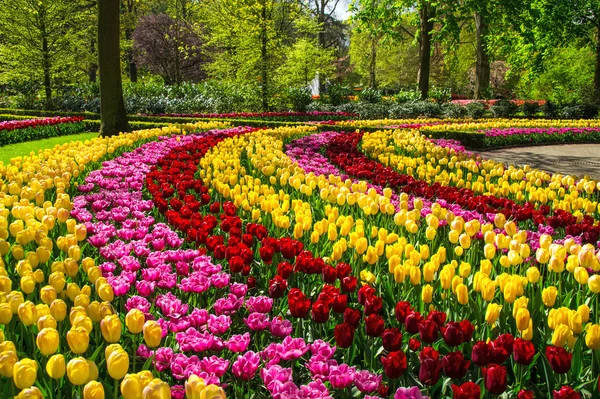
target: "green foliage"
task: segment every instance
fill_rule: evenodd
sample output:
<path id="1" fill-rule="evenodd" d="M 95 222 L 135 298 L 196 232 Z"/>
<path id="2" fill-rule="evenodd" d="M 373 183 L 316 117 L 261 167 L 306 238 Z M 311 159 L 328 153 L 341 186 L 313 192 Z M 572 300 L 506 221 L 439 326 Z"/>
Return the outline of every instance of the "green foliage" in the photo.
<path id="1" fill-rule="evenodd" d="M 448 118 L 461 118 L 465 117 L 467 113 L 466 108 L 457 104 L 449 103 L 447 103 L 442 105 L 442 111 L 444 116 Z"/>
<path id="2" fill-rule="evenodd" d="M 535 115 L 540 111 L 540 107 L 538 103 L 530 101 L 527 101 L 523 103 L 522 107 L 522 111 L 525 116 L 530 117 Z"/>
<path id="3" fill-rule="evenodd" d="M 512 102 L 506 99 L 502 99 L 493 104 L 490 108 L 493 116 L 499 118 L 506 118 L 514 116 L 518 110 L 518 106 Z"/>
<path id="4" fill-rule="evenodd" d="M 373 104 L 381 102 L 382 98 L 382 95 L 380 91 L 372 88 L 366 87 L 368 88 L 365 88 L 360 92 L 358 97 L 361 102 L 371 103 Z"/>
<path id="5" fill-rule="evenodd" d="M 86 6 L 85 0 L 1 0 L 0 5 L 0 32 L 4 32 L 0 41 L 0 83 L 19 82 L 30 82 L 40 88 L 44 84 L 50 84 L 46 88 L 48 94 L 62 82 L 70 82 L 82 78 L 87 71 L 90 45 L 86 41 L 93 26 L 94 9 Z M 31 105 L 31 99 L 37 95 L 37 90 L 26 94 L 22 91 L 17 105 Z"/>
<path id="6" fill-rule="evenodd" d="M 394 97 L 395 101 L 398 103 L 402 103 L 418 101 L 420 99 L 421 95 L 419 91 L 415 90 L 400 90 Z"/>
<path id="7" fill-rule="evenodd" d="M 485 107 L 482 103 L 478 102 L 474 102 L 467 104 L 465 107 L 467 115 L 472 118 L 480 118 L 484 116 L 486 111 Z"/>
<path id="8" fill-rule="evenodd" d="M 311 92 L 308 88 L 302 87 L 295 87 L 287 90 L 287 98 L 292 110 L 298 112 L 305 112 L 312 101 L 312 96 Z"/>
<path id="9" fill-rule="evenodd" d="M 595 65 L 593 52 L 588 47 L 578 48 L 572 46 L 558 49 L 544 62 L 544 71 L 530 82 L 524 80 L 521 84 L 521 92 L 524 97 L 535 99 L 549 99 L 558 104 L 567 104 L 575 102 L 588 102 L 592 101 L 594 72 Z"/>
<path id="10" fill-rule="evenodd" d="M 333 51 L 319 47 L 316 40 L 303 38 L 295 42 L 293 45 L 286 49 L 285 60 L 276 73 L 277 84 L 283 87 L 298 86 L 308 86 L 314 78 L 317 72 L 321 80 L 326 80 L 333 77 L 334 68 L 333 64 L 334 56 Z"/>
<path id="11" fill-rule="evenodd" d="M 345 103 L 349 101 L 348 97 L 352 94 L 348 86 L 337 84 L 332 84 L 327 87 L 325 99 L 328 103 L 334 106 L 337 106 L 341 104 Z"/>

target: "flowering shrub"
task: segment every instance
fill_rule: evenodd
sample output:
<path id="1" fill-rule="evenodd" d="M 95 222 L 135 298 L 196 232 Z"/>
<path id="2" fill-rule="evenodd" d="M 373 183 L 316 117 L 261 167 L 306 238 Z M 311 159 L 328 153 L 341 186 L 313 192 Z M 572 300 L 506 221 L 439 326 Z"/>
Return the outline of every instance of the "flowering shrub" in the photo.
<path id="1" fill-rule="evenodd" d="M 218 122 L 143 131 L 59 147 L 0 168 L 5 181 L 0 212 L 0 390 L 26 398 L 80 394 L 84 398 L 103 397 L 106 390 L 125 398 L 221 398 L 225 397 L 322 398 L 479 398 L 483 395 L 570 398 L 597 396 L 600 341 L 599 299 L 600 277 L 598 182 L 503 165 L 477 157 L 452 140 L 432 140 L 419 131 L 433 127 L 413 120 L 396 130 L 345 133 L 319 130 L 314 125 L 261 129 L 228 126 Z"/>
<path id="2" fill-rule="evenodd" d="M 79 133 L 85 131 L 85 125 L 82 117 L 54 117 L 47 118 L 7 121 L 0 121 L 0 146 L 3 145 L 52 137 Z"/>

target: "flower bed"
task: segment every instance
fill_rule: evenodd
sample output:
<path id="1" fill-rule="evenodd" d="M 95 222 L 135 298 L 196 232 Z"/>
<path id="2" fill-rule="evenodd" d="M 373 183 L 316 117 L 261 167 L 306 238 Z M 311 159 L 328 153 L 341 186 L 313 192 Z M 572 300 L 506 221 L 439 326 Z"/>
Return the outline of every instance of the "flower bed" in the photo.
<path id="1" fill-rule="evenodd" d="M 207 114 L 202 113 L 186 114 L 157 114 L 147 115 L 143 114 L 140 116 L 165 117 L 190 118 L 228 119 L 241 119 L 271 121 L 292 121 L 296 122 L 301 121 L 344 120 L 357 117 L 356 114 L 344 112 L 316 112 L 273 112 L 251 113 Z"/>
<path id="2" fill-rule="evenodd" d="M 590 397 L 597 394 L 600 362 L 598 182 L 551 175 L 531 169 L 510 168 L 475 157 L 454 141 L 433 141 L 412 128 L 362 133 L 319 132 L 316 126 L 288 126 L 272 129 L 227 126 L 216 122 L 143 131 L 61 147 L 0 170 L 6 181 L 0 216 L 0 391 L 5 395 L 60 397 L 78 392 L 84 397 L 119 396 L 130 398 L 234 397 L 313 398 L 476 398 L 507 393 L 507 397 Z"/>
<path id="3" fill-rule="evenodd" d="M 80 133 L 85 131 L 85 125 L 82 117 L 55 117 L 49 118 L 18 120 L 0 122 L 0 146 L 4 145 L 53 137 Z"/>

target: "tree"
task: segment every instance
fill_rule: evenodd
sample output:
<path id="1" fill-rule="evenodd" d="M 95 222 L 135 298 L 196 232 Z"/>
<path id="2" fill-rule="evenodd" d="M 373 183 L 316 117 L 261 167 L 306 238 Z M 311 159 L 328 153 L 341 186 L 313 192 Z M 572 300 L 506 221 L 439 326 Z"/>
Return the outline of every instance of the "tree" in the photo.
<path id="1" fill-rule="evenodd" d="M 278 69 L 277 74 L 277 78 L 281 85 L 288 87 L 308 86 L 318 72 L 320 78 L 326 78 L 331 77 L 334 71 L 333 63 L 334 59 L 333 51 L 322 48 L 317 44 L 316 40 L 306 39 L 300 39 L 290 47 L 286 54 L 286 60 Z"/>
<path id="2" fill-rule="evenodd" d="M 120 0 L 98 0 L 98 50 L 100 79 L 101 121 L 100 132 L 102 136 L 111 136 L 128 130 L 128 125 L 123 96 L 120 60 Z"/>
<path id="3" fill-rule="evenodd" d="M 207 59 L 202 53 L 203 41 L 187 22 L 175 19 L 165 14 L 159 15 L 151 15 L 141 18 L 133 35 L 133 48 L 136 54 L 135 62 L 145 67 L 152 73 L 160 75 L 164 80 L 166 84 L 178 84 L 184 81 L 199 82 L 207 77 L 203 67 Z"/>
<path id="4" fill-rule="evenodd" d="M 276 91 L 273 79 L 274 72 L 284 59 L 286 45 L 293 43 L 292 35 L 295 20 L 299 14 L 299 7 L 297 1 L 287 0 L 209 0 L 204 3 L 204 19 L 203 24 L 207 30 L 208 45 L 211 49 L 210 55 L 213 60 L 208 67 L 210 74 L 215 78 L 240 82 L 256 82 L 260 91 L 261 103 L 264 111 L 269 110 L 271 97 Z"/>
<path id="5" fill-rule="evenodd" d="M 5 65 L 2 75 L 2 80 L 22 80 L 42 82 L 47 102 L 51 100 L 56 80 L 68 77 L 72 78 L 81 75 L 83 70 L 78 63 L 77 54 L 85 53 L 84 46 L 87 19 L 85 10 L 90 7 L 82 0 L 0 0 L 0 31 L 5 32 L 4 39 L 0 44 L 0 57 Z"/>

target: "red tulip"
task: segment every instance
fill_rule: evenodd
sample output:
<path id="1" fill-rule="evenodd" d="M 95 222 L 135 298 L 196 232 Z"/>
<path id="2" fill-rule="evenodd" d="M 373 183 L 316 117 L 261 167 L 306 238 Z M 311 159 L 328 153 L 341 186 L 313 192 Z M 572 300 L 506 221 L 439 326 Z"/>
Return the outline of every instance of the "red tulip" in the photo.
<path id="1" fill-rule="evenodd" d="M 352 292 L 356 290 L 357 286 L 357 278 L 354 276 L 346 276 L 348 277 L 344 277 L 341 281 L 341 287 L 342 291 L 347 292 Z"/>
<path id="2" fill-rule="evenodd" d="M 418 325 L 420 336 L 422 341 L 428 343 L 432 343 L 436 341 L 438 337 L 438 325 L 433 321 L 429 319 L 421 321 Z"/>
<path id="3" fill-rule="evenodd" d="M 463 342 L 469 342 L 471 341 L 474 330 L 474 326 L 473 325 L 469 320 L 465 319 L 460 322 L 460 327 L 463 333 Z"/>
<path id="4" fill-rule="evenodd" d="M 460 324 L 457 322 L 450 322 L 446 325 L 441 327 L 442 336 L 445 343 L 449 346 L 457 346 L 462 344 L 464 336 Z"/>
<path id="5" fill-rule="evenodd" d="M 459 386 L 452 384 L 453 395 L 453 399 L 480 399 L 481 393 L 480 386 L 473 382 L 466 382 Z"/>
<path id="6" fill-rule="evenodd" d="M 442 365 L 445 375 L 449 377 L 454 379 L 458 379 L 463 378 L 466 374 L 468 370 L 470 365 L 470 361 L 465 359 L 461 351 L 448 353 L 448 354 L 442 358 Z"/>
<path id="7" fill-rule="evenodd" d="M 525 340 L 521 338 L 517 338 L 514 343 L 513 357 L 516 363 L 524 365 L 529 365 L 533 360 L 533 358 L 536 352 L 533 344 L 529 341 Z"/>
<path id="8" fill-rule="evenodd" d="M 325 268 L 324 266 L 322 273 L 323 281 L 328 284 L 334 284 L 337 279 L 337 272 L 335 268 L 331 266 L 326 266 Z"/>
<path id="9" fill-rule="evenodd" d="M 401 349 L 402 345 L 402 334 L 399 329 L 395 328 L 388 328 L 383 332 L 382 339 L 384 349 L 388 351 L 396 351 Z"/>
<path id="10" fill-rule="evenodd" d="M 382 317 L 378 315 L 372 314 L 365 318 L 366 328 L 366 332 L 368 336 L 373 337 L 378 337 L 382 335 L 385 327 L 384 321 Z"/>
<path id="11" fill-rule="evenodd" d="M 341 280 L 346 277 L 350 276 L 351 272 L 352 272 L 352 268 L 349 264 L 345 263 L 338 263 L 336 268 L 337 274 L 337 278 Z"/>
<path id="12" fill-rule="evenodd" d="M 360 324 L 361 317 L 361 313 L 357 310 L 352 308 L 346 308 L 344 312 L 344 322 L 345 322 L 351 325 L 355 328 Z"/>
<path id="13" fill-rule="evenodd" d="M 373 314 L 380 314 L 380 313 L 382 309 L 382 298 L 377 296 L 372 295 L 374 296 L 368 297 L 365 301 L 364 306 L 364 312 L 366 316 Z"/>
<path id="14" fill-rule="evenodd" d="M 579 393 L 575 391 L 570 387 L 566 386 L 563 386 L 559 391 L 553 390 L 553 398 L 556 399 L 580 399 L 581 397 Z"/>
<path id="15" fill-rule="evenodd" d="M 334 336 L 336 341 L 336 345 L 341 348 L 346 348 L 350 347 L 352 343 L 354 338 L 354 334 L 355 330 L 350 324 L 346 323 L 338 324 L 334 329 Z"/>
<path id="16" fill-rule="evenodd" d="M 269 264 L 271 263 L 275 252 L 272 246 L 261 246 L 259 250 L 259 253 L 261 258 L 264 263 Z"/>
<path id="17" fill-rule="evenodd" d="M 507 384 L 507 372 L 504 366 L 497 365 L 492 363 L 487 367 L 483 367 L 482 369 L 484 377 L 484 381 L 486 389 L 492 393 L 498 395 L 502 394 L 506 390 Z"/>
<path id="18" fill-rule="evenodd" d="M 476 364 L 480 366 L 487 366 L 490 362 L 492 349 L 491 345 L 486 343 L 482 341 L 477 341 L 472 349 L 471 360 Z"/>
<path id="19" fill-rule="evenodd" d="M 437 311 L 433 310 L 435 311 L 431 311 L 428 315 L 426 319 L 434 321 L 437 325 L 438 327 L 442 327 L 446 322 L 447 317 L 446 313 Z"/>
<path id="20" fill-rule="evenodd" d="M 284 279 L 287 279 L 292 275 L 293 271 L 293 265 L 289 263 L 284 261 L 285 262 L 281 262 L 278 264 L 277 273 L 280 276 Z"/>
<path id="21" fill-rule="evenodd" d="M 374 288 L 367 284 L 364 284 L 358 291 L 358 303 L 364 306 L 367 299 L 375 295 L 375 291 L 376 292 Z"/>
<path id="22" fill-rule="evenodd" d="M 329 318 L 329 311 L 330 311 L 329 307 L 325 302 L 321 301 L 315 301 L 312 306 L 312 316 L 313 320 L 317 323 L 326 323 Z"/>
<path id="23" fill-rule="evenodd" d="M 559 374 L 563 374 L 569 371 L 571 367 L 572 354 L 568 353 L 564 348 L 560 347 L 550 346 L 546 346 L 546 356 L 554 372 Z"/>
<path id="24" fill-rule="evenodd" d="M 422 351 L 420 355 L 420 359 L 419 380 L 423 383 L 427 385 L 434 385 L 439 379 L 442 366 L 439 360 L 439 354 L 435 351 L 436 356 L 428 357 L 422 355 L 426 351 Z"/>
<path id="25" fill-rule="evenodd" d="M 409 341 L 409 347 L 412 351 L 416 351 L 420 349 L 421 344 L 419 340 L 412 338 L 410 338 Z"/>
<path id="26" fill-rule="evenodd" d="M 348 303 L 347 295 L 343 294 L 337 294 L 333 296 L 333 298 L 332 305 L 331 305 L 334 312 L 339 314 L 344 313 L 347 307 L 347 301 Z"/>
<path id="27" fill-rule="evenodd" d="M 532 392 L 534 391 L 522 389 L 524 390 L 520 390 L 517 395 L 517 399 L 534 399 L 534 393 Z"/>
<path id="28" fill-rule="evenodd" d="M 503 334 L 498 337 L 493 341 L 493 347 L 502 346 L 510 356 L 513 352 L 514 341 L 514 337 L 510 334 L 506 333 L 507 334 Z"/>
<path id="29" fill-rule="evenodd" d="M 279 298 L 283 297 L 288 286 L 287 281 L 277 274 L 274 278 L 269 281 L 269 287 L 268 291 L 271 298 Z"/>
<path id="30" fill-rule="evenodd" d="M 405 301 L 402 301 L 398 302 L 395 308 L 395 315 L 398 322 L 403 323 L 405 322 L 406 318 L 410 312 L 411 310 L 410 303 Z"/>
<path id="31" fill-rule="evenodd" d="M 419 325 L 422 320 L 422 315 L 418 312 L 412 312 L 407 315 L 407 316 L 405 320 L 405 325 L 406 331 L 410 333 L 411 334 L 415 334 L 419 332 Z"/>
<path id="32" fill-rule="evenodd" d="M 405 354 L 401 351 L 390 352 L 387 356 L 382 356 L 381 361 L 385 373 L 388 378 L 393 379 L 399 378 L 407 369 L 407 359 Z"/>

